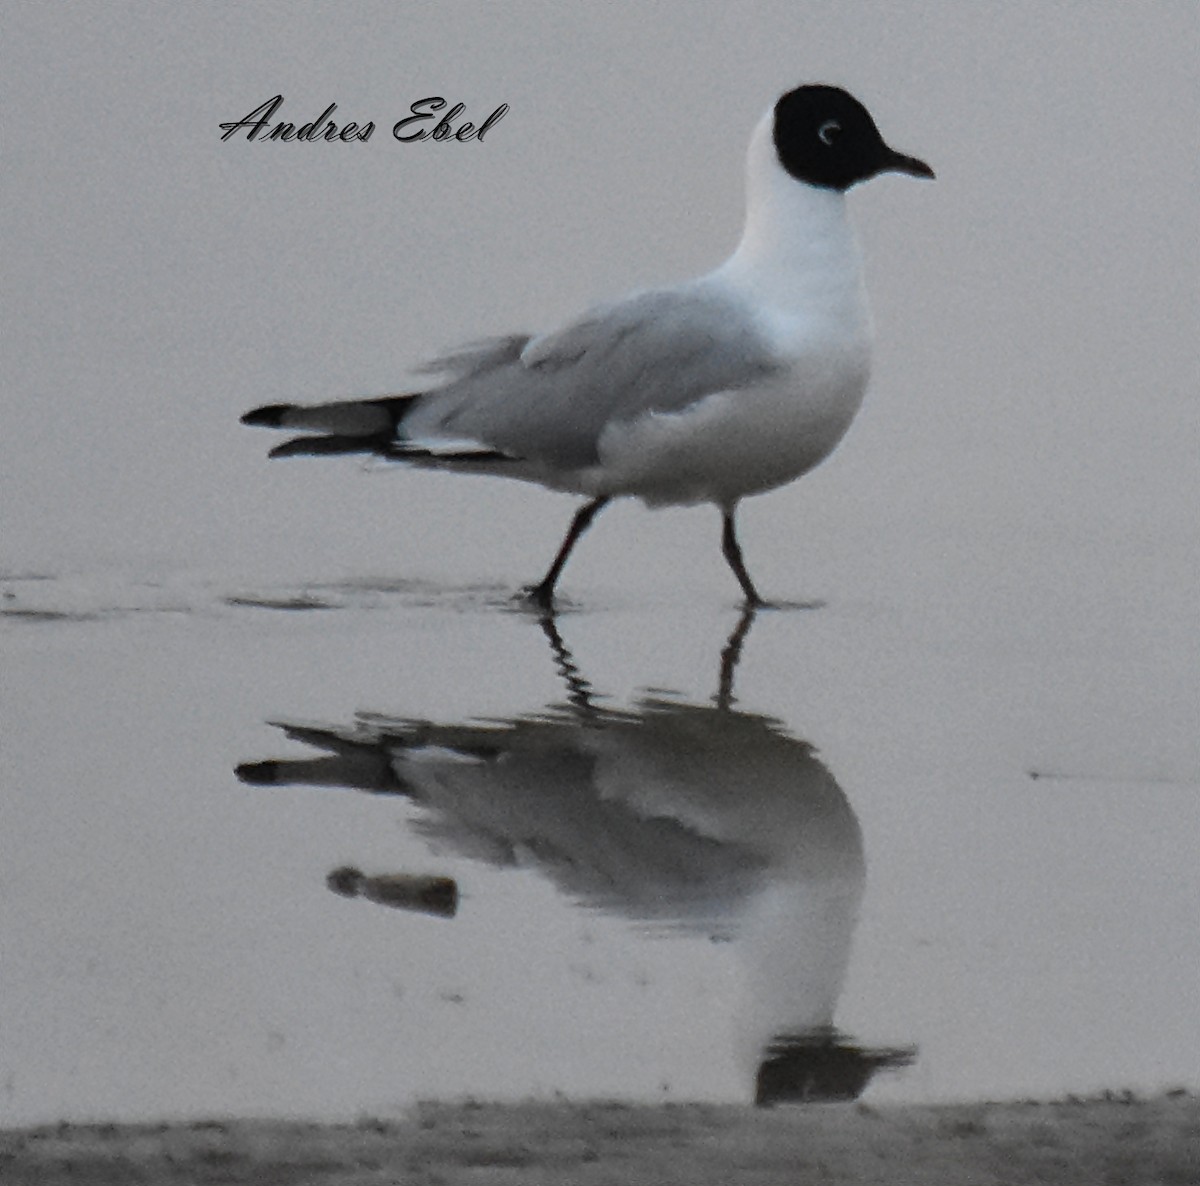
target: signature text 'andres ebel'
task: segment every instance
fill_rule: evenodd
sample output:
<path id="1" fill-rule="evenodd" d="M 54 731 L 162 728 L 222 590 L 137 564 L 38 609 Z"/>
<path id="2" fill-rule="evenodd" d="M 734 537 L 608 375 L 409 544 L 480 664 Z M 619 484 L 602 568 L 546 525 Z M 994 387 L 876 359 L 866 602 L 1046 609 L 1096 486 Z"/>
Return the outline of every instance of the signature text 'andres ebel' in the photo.
<path id="1" fill-rule="evenodd" d="M 245 130 L 247 141 L 368 141 L 375 130 L 375 122 L 337 124 L 332 118 L 337 106 L 332 102 L 315 120 L 298 126 L 287 121 L 271 122 L 284 102 L 281 93 L 265 102 L 238 121 L 220 123 L 223 142 Z M 425 140 L 466 142 L 473 140 L 483 141 L 487 132 L 499 122 L 509 109 L 506 103 L 501 104 L 479 125 L 460 119 L 465 109 L 464 103 L 457 103 L 447 109 L 447 101 L 438 95 L 412 102 L 409 109 L 412 114 L 394 123 L 392 134 L 397 141 L 407 143 Z"/>

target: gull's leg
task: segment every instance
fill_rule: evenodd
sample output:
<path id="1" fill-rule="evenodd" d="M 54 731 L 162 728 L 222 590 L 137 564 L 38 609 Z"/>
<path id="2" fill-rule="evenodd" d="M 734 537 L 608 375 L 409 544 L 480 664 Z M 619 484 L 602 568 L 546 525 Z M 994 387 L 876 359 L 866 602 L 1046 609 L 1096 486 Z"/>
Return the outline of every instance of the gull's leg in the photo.
<path id="1" fill-rule="evenodd" d="M 531 602 L 548 609 L 553 601 L 554 588 L 572 550 L 580 537 L 586 530 L 595 516 L 611 499 L 607 496 L 600 496 L 581 507 L 574 517 L 564 540 L 552 564 L 540 583 L 523 591 Z"/>
<path id="2" fill-rule="evenodd" d="M 727 507 L 722 510 L 723 518 L 722 547 L 724 556 L 738 580 L 745 595 L 747 608 L 758 608 L 768 605 L 759 595 L 746 569 L 736 535 L 734 521 L 734 507 Z"/>

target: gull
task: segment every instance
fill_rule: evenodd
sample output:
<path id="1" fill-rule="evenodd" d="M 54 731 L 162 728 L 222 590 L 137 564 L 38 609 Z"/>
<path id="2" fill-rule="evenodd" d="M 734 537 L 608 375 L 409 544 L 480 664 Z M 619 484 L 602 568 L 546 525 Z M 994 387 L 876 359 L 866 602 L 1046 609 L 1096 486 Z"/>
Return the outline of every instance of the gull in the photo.
<path id="1" fill-rule="evenodd" d="M 524 591 L 531 602 L 547 610 L 568 557 L 599 511 L 616 497 L 637 497 L 650 507 L 715 503 L 722 515 L 722 551 L 750 607 L 767 606 L 749 575 L 734 526 L 739 500 L 783 486 L 814 468 L 836 448 L 861 405 L 869 376 L 871 329 L 860 254 L 846 208 L 846 193 L 853 185 L 889 171 L 933 179 L 930 166 L 887 146 L 867 109 L 845 90 L 829 85 L 803 85 L 782 95 L 759 121 L 750 140 L 747 164 L 747 208 L 743 234 L 731 256 L 710 273 L 677 285 L 636 293 L 596 307 L 546 334 L 513 334 L 468 346 L 419 368 L 437 380 L 420 391 L 315 404 L 272 404 L 247 412 L 242 423 L 308 432 L 273 449 L 270 457 L 364 453 L 419 467 L 511 477 L 586 497 L 543 579 Z"/>

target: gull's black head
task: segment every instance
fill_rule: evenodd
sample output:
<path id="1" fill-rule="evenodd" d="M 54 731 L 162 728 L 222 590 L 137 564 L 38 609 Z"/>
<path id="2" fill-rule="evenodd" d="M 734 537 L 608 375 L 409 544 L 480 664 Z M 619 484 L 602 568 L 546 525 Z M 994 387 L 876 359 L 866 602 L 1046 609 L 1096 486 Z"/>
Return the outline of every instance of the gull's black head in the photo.
<path id="1" fill-rule="evenodd" d="M 806 85 L 787 93 L 777 101 L 774 111 L 774 142 L 779 162 L 792 177 L 815 186 L 843 191 L 884 171 L 901 171 L 920 177 L 934 178 L 933 170 L 923 162 L 895 151 L 884 142 L 871 116 L 864 106 L 842 89 L 824 85 Z"/>

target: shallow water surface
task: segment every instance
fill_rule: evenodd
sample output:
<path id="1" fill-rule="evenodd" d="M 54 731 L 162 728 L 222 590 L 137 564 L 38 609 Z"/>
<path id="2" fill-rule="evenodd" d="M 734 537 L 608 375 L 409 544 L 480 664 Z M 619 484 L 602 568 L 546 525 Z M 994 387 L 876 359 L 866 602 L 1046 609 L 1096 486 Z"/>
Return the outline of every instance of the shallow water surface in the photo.
<path id="1" fill-rule="evenodd" d="M 0 897 L 4 934 L 0 1095 L 7 1124 L 54 1118 L 220 1114 L 353 1116 L 436 1095 L 566 1095 L 737 1100 L 848 1095 L 928 1101 L 1197 1084 L 1200 883 L 1194 740 L 1167 705 L 1187 703 L 1189 672 L 1167 660 L 1138 675 L 1184 625 L 1162 612 L 1154 646 L 1138 633 L 1095 647 L 1075 608 L 1040 602 L 1035 618 L 983 615 L 979 600 L 840 602 L 747 615 L 707 597 L 568 603 L 553 621 L 514 608 L 503 588 L 459 588 L 371 578 L 256 584 L 235 579 L 15 572 L 2 579 L 3 720 Z"/>

